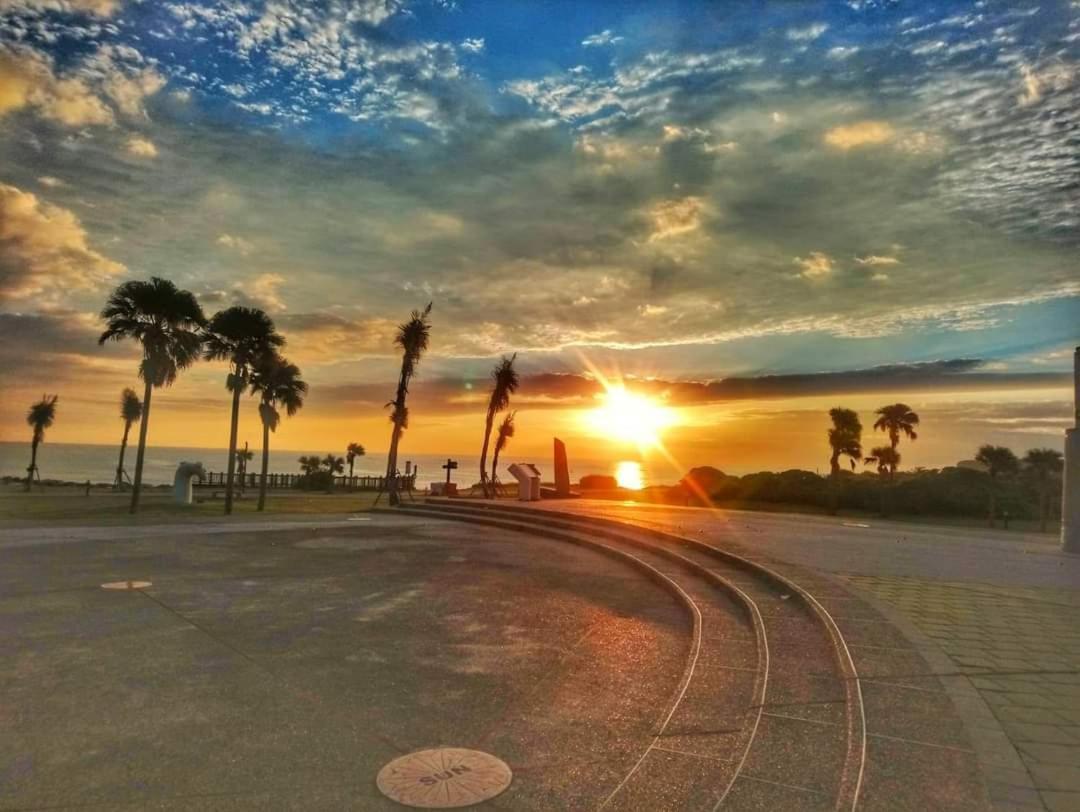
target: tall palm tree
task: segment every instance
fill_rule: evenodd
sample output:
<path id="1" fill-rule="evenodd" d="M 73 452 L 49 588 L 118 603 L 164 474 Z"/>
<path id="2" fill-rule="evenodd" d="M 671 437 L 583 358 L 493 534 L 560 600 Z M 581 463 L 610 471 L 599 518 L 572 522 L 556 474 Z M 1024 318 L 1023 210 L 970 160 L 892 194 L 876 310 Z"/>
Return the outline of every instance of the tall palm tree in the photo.
<path id="1" fill-rule="evenodd" d="M 328 474 L 328 491 L 333 490 L 334 484 L 334 478 L 336 475 L 343 474 L 345 467 L 345 458 L 331 453 L 321 459 L 321 464 L 326 466 Z"/>
<path id="2" fill-rule="evenodd" d="M 516 429 L 515 424 L 516 411 L 511 411 L 506 415 L 496 431 L 496 441 L 492 461 L 492 473 L 491 478 L 493 491 L 497 487 L 498 479 L 497 475 L 498 467 L 498 461 L 501 453 L 507 446 L 510 440 L 515 434 Z"/>
<path id="3" fill-rule="evenodd" d="M 130 388 L 125 388 L 122 393 L 120 415 L 124 423 L 124 430 L 122 438 L 114 488 L 118 490 L 122 488 L 126 474 L 124 463 L 125 455 L 131 426 L 142 419 L 142 405 L 135 391 Z"/>
<path id="4" fill-rule="evenodd" d="M 1009 448 L 1001 446 L 983 445 L 978 450 L 975 459 L 986 467 L 990 477 L 989 498 L 988 526 L 994 527 L 996 514 L 996 496 L 998 477 L 1007 476 L 1017 473 L 1020 468 L 1020 461 Z"/>
<path id="5" fill-rule="evenodd" d="M 272 319 L 263 310 L 241 306 L 233 306 L 215 314 L 207 326 L 205 358 L 212 361 L 227 361 L 231 367 L 226 379 L 226 387 L 232 394 L 232 404 L 224 513 L 231 514 L 233 497 L 240 396 L 249 386 L 252 369 L 261 358 L 284 346 L 285 340 L 275 329 Z"/>
<path id="6" fill-rule="evenodd" d="M 1050 487 L 1062 472 L 1064 466 L 1063 455 L 1054 449 L 1043 448 L 1029 450 L 1022 460 L 1025 472 L 1034 480 L 1039 490 L 1040 502 L 1040 530 L 1045 533 L 1047 525 Z"/>
<path id="7" fill-rule="evenodd" d="M 263 428 L 261 472 L 257 510 L 263 511 L 265 506 L 268 472 L 270 431 L 275 433 L 281 417 L 278 407 L 283 406 L 288 416 L 294 416 L 302 406 L 309 387 L 300 377 L 301 372 L 298 367 L 276 354 L 267 354 L 256 363 L 251 376 L 251 391 L 260 395 L 259 413 Z"/>
<path id="8" fill-rule="evenodd" d="M 914 429 L 920 422 L 919 416 L 908 405 L 901 403 L 897 403 L 879 408 L 876 412 L 878 418 L 874 424 L 874 429 L 888 433 L 891 448 L 896 452 L 901 433 L 913 441 L 917 439 L 917 434 Z M 897 466 L 899 463 L 899 455 L 897 455 Z M 891 470 L 895 474 L 895 466 Z"/>
<path id="9" fill-rule="evenodd" d="M 53 425 L 55 418 L 58 396 L 43 395 L 40 401 L 33 404 L 28 411 L 26 421 L 33 428 L 32 443 L 32 455 L 30 465 L 27 470 L 26 491 L 30 491 L 34 476 L 37 471 L 36 459 L 38 447 L 44 440 L 45 430 Z"/>
<path id="10" fill-rule="evenodd" d="M 346 458 L 349 469 L 349 478 L 352 479 L 354 475 L 354 464 L 356 459 L 366 455 L 366 450 L 362 444 L 353 442 L 348 444 L 347 449 Z"/>
<path id="11" fill-rule="evenodd" d="M 392 409 L 390 418 L 393 428 L 388 457 L 386 477 L 390 505 L 397 506 L 400 501 L 398 494 L 397 469 L 398 449 L 402 433 L 408 427 L 408 415 L 407 398 L 409 385 L 423 354 L 427 350 L 430 338 L 430 323 L 429 319 L 432 306 L 430 302 L 423 311 L 413 310 L 409 321 L 399 325 L 394 344 L 402 349 L 402 361 L 399 379 L 394 400 L 386 405 Z"/>
<path id="12" fill-rule="evenodd" d="M 202 328 L 207 321 L 194 295 L 178 288 L 170 281 L 155 276 L 148 281 L 129 281 L 118 286 L 108 300 L 100 315 L 108 326 L 99 339 L 99 345 L 111 340 L 131 339 L 140 343 L 144 351 L 138 372 L 145 384 L 142 402 L 142 415 L 130 512 L 135 513 L 138 507 L 153 389 L 172 385 L 180 372 L 199 358 L 203 342 Z"/>
<path id="13" fill-rule="evenodd" d="M 841 456 L 848 456 L 853 470 L 856 463 L 862 456 L 861 438 L 862 426 L 857 413 L 850 409 L 838 407 L 830 409 L 829 414 L 832 421 L 832 426 L 828 431 L 828 438 L 832 451 L 830 462 L 831 474 L 835 479 L 840 473 L 839 461 Z"/>
<path id="14" fill-rule="evenodd" d="M 516 353 L 508 358 L 503 356 L 499 363 L 495 366 L 491 373 L 492 387 L 486 414 L 484 439 L 480 461 L 480 468 L 481 486 L 485 496 L 490 498 L 494 493 L 489 489 L 486 466 L 491 434 L 495 416 L 499 412 L 507 408 L 511 396 L 517 389 L 519 385 L 519 377 L 514 367 Z"/>

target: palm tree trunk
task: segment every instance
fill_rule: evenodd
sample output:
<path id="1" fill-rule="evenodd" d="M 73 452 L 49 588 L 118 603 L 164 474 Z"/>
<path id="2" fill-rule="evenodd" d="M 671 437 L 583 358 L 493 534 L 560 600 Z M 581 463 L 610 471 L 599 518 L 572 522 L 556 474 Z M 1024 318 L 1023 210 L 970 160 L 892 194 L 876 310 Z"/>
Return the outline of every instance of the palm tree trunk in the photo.
<path id="1" fill-rule="evenodd" d="M 234 477 L 236 465 L 236 451 L 238 430 L 239 406 L 241 392 L 238 377 L 234 382 L 234 387 L 231 420 L 225 503 L 224 511 L 226 515 L 231 514 L 232 510 Z"/>
<path id="2" fill-rule="evenodd" d="M 839 461 L 840 453 L 839 451 L 834 451 L 830 459 L 830 466 L 831 476 L 835 478 L 839 475 L 840 471 Z"/>
<path id="3" fill-rule="evenodd" d="M 269 441 L 269 424 L 264 420 L 263 423 L 263 437 L 262 456 L 261 473 L 257 511 L 263 511 L 265 506 L 266 492 L 267 488 Z"/>
<path id="4" fill-rule="evenodd" d="M 39 440 L 35 431 L 35 435 L 32 441 L 32 456 L 30 465 L 27 470 L 27 478 L 25 491 L 31 491 L 33 478 L 36 468 L 36 455 L 39 443 Z"/>
<path id="5" fill-rule="evenodd" d="M 399 381 L 396 397 L 394 403 L 394 415 L 392 435 L 387 464 L 386 481 L 389 504 L 393 506 L 398 506 L 400 502 L 398 492 L 396 472 L 397 468 L 398 448 L 402 431 L 401 421 L 405 404 L 407 381 L 404 368 Z"/>
<path id="6" fill-rule="evenodd" d="M 499 456 L 499 449 L 497 445 L 492 458 L 491 481 L 491 485 L 494 497 L 497 498 L 499 497 L 498 487 L 497 468 Z"/>
<path id="7" fill-rule="evenodd" d="M 140 425 L 139 439 L 132 496 L 129 511 L 132 515 L 137 512 L 141 487 L 142 475 L 144 460 L 152 393 L 153 387 L 149 381 L 145 383 L 142 419 Z"/>
<path id="8" fill-rule="evenodd" d="M 486 468 L 487 457 L 495 412 L 489 408 L 486 418 L 485 425 L 485 432 L 480 463 L 481 488 L 485 498 L 490 498 Z"/>
<path id="9" fill-rule="evenodd" d="M 131 423 L 130 421 L 125 421 L 125 427 L 122 439 L 114 488 L 117 490 L 121 489 L 123 485 L 124 461 Z"/>

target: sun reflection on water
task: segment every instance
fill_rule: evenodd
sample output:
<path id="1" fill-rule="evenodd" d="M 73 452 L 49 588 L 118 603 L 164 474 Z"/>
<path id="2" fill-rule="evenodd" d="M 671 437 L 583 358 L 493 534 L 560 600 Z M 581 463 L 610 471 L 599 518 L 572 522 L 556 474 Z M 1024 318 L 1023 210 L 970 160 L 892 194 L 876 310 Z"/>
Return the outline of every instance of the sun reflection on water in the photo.
<path id="1" fill-rule="evenodd" d="M 640 464 L 635 461 L 621 461 L 616 464 L 615 476 L 618 486 L 624 488 L 634 490 L 641 490 L 644 486 L 644 475 Z"/>

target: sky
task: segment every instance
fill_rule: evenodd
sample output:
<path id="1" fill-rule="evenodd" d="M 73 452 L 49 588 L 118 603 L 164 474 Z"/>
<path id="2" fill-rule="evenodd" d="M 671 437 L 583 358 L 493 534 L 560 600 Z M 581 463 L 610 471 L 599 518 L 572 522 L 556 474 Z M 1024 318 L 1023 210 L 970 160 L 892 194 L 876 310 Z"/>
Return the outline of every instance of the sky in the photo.
<path id="1" fill-rule="evenodd" d="M 389 444 L 387 413 L 397 369 L 392 333 L 412 309 L 433 301 L 431 349 L 413 387 L 408 446 L 416 453 L 477 453 L 488 373 L 499 356 L 515 352 L 522 377 L 514 452 L 524 458 L 549 456 L 552 434 L 568 439 L 571 455 L 628 455 L 584 417 L 603 392 L 598 380 L 622 380 L 678 415 L 662 437 L 675 469 L 708 463 L 729 471 L 827 467 L 827 408 L 850 405 L 870 424 L 875 407 L 903 399 L 923 415 L 920 439 L 903 447 L 905 465 L 941 466 L 972 456 L 979 443 L 1059 447 L 1072 415 L 1070 373 L 1080 317 L 1080 1 L 1011 2 L 539 2 L 447 0 L 262 1 L 0 0 L 0 441 L 25 441 L 24 410 L 45 391 L 61 395 L 51 441 L 116 443 L 120 389 L 137 385 L 135 347 L 97 344 L 101 304 L 116 284 L 158 274 L 195 293 L 208 314 L 236 303 L 270 312 L 312 388 L 307 406 L 273 438 L 277 448 L 334 449 L 356 440 L 377 452 Z M 222 447 L 228 440 L 228 401 L 222 365 L 202 363 L 153 400 L 152 444 Z M 259 439 L 254 401 L 242 415 L 241 438 Z"/>

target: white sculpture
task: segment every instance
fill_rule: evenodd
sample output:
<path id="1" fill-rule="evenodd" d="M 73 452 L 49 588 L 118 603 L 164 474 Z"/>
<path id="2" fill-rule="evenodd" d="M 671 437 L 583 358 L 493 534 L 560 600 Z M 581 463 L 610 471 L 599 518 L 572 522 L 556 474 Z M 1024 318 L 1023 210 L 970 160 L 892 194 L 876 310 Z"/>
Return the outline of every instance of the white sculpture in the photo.
<path id="1" fill-rule="evenodd" d="M 540 485 L 541 475 L 539 470 L 536 466 L 526 463 L 515 463 L 508 466 L 508 471 L 517 479 L 519 486 L 519 501 L 540 501 Z"/>
<path id="2" fill-rule="evenodd" d="M 201 462 L 192 463 L 181 462 L 178 467 L 174 479 L 174 501 L 180 504 L 193 504 L 193 487 L 192 480 L 198 478 L 201 482 L 205 476 L 205 471 Z"/>

